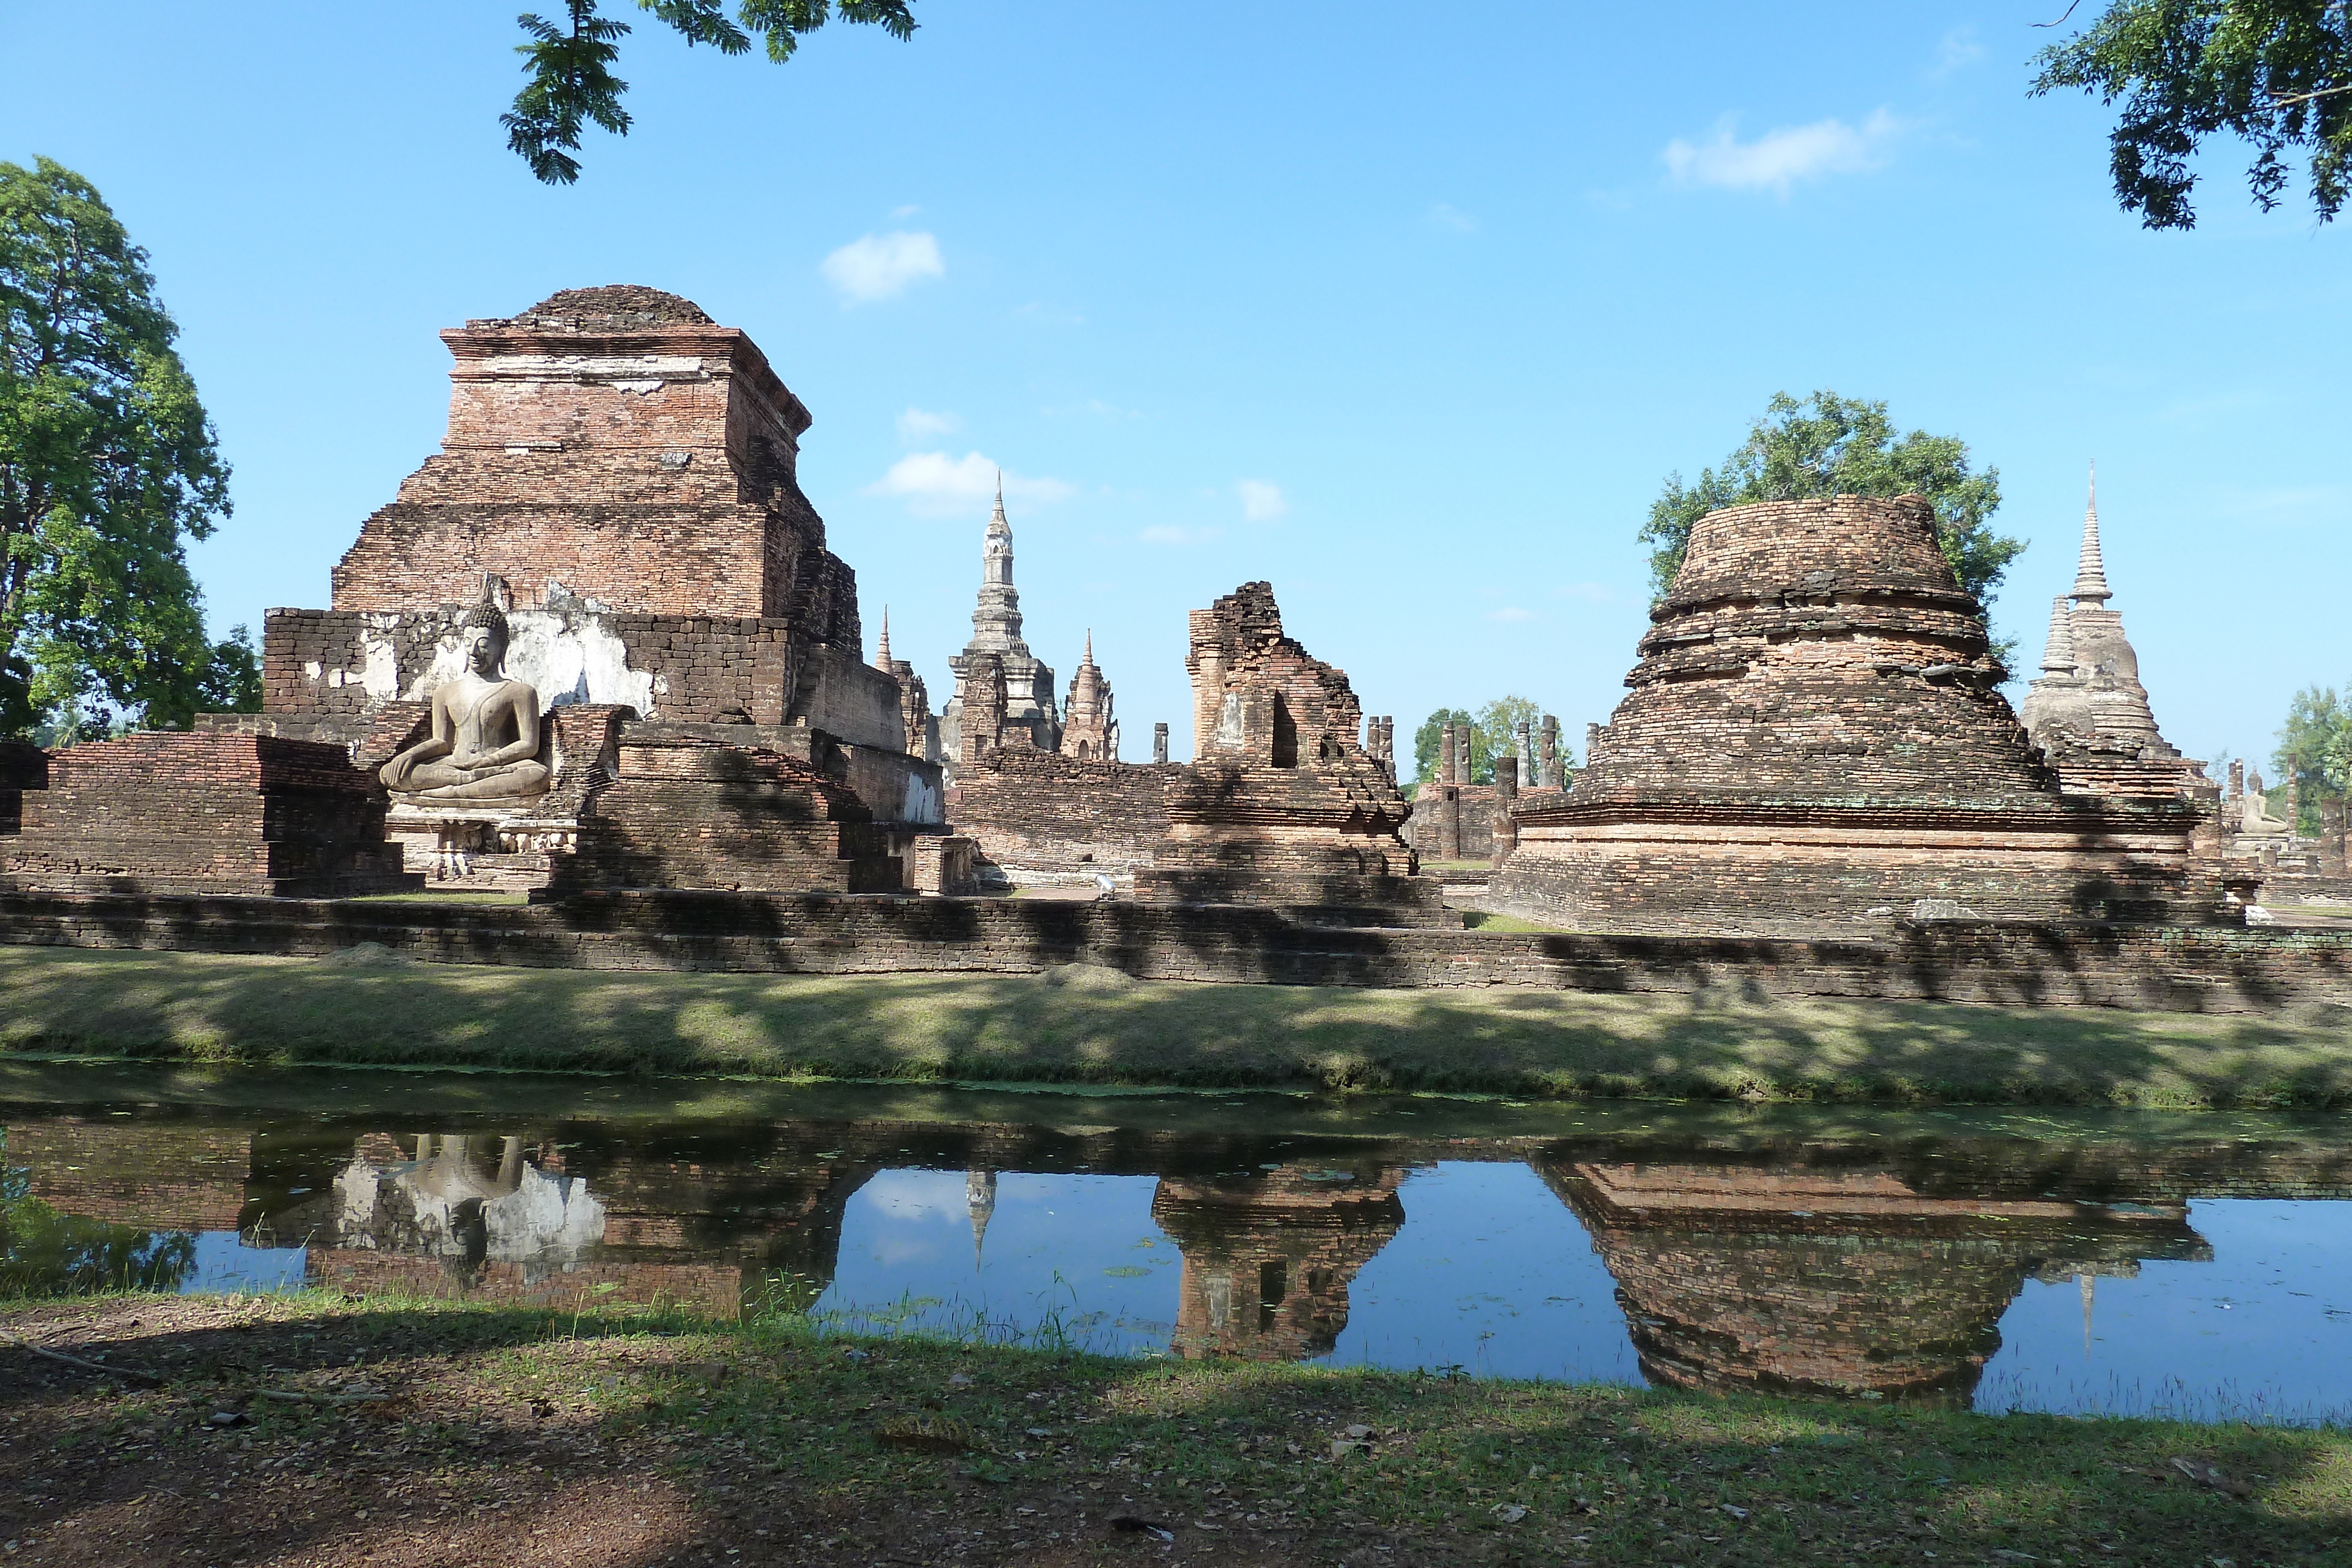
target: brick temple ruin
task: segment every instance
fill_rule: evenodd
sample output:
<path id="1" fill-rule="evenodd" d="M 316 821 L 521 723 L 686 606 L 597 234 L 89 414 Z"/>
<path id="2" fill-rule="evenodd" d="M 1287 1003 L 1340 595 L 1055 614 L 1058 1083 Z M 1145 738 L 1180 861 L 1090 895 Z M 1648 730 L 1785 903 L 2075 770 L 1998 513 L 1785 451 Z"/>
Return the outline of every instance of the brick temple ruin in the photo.
<path id="1" fill-rule="evenodd" d="M 2250 904 L 2258 887 L 2267 900 L 2352 895 L 2352 875 L 2347 875 L 2345 804 L 2338 799 L 2322 803 L 2315 837 L 2304 834 L 2292 779 L 2283 793 L 2280 814 L 2273 814 L 2261 776 L 2232 760 L 2225 786 L 2163 738 L 2138 674 L 2138 658 L 2126 632 L 2105 571 L 2094 475 L 2079 552 L 2076 580 L 2068 592 L 2055 599 L 2038 674 L 2020 707 L 2021 720 L 2071 790 L 2159 789 L 2168 780 L 2206 809 L 2209 820 L 2199 848 L 2214 862 L 2232 894 Z"/>
<path id="2" fill-rule="evenodd" d="M 1545 715 L 1539 722 L 1517 724 L 1508 738 L 1511 744 L 1494 758 L 1495 781 L 1482 786 L 1471 781 L 1473 736 L 1468 727 L 1450 720 L 1443 723 L 1434 775 L 1417 788 L 1403 836 L 1427 859 L 1441 862 L 1467 861 L 1495 864 L 1516 845 L 1515 812 L 1566 789 L 1570 769 L 1556 716 Z M 1465 872 L 1445 880 L 1484 880 L 1483 876 Z"/>
<path id="3" fill-rule="evenodd" d="M 1165 796 L 1168 824 L 1154 849 L 1151 866 L 1136 873 L 1139 900 L 1181 904 L 1269 904 L 1289 907 L 1305 918 L 1382 925 L 1459 925 L 1435 879 L 1420 875 L 1416 853 L 1399 835 L 1410 810 L 1393 778 L 1393 756 L 1377 754 L 1386 728 L 1366 723 L 1345 673 L 1312 656 L 1285 632 L 1270 584 L 1253 581 L 1191 616 L 1195 761 L 1171 779 Z"/>
<path id="4" fill-rule="evenodd" d="M 23 890 L 333 897 L 443 883 L 533 889 L 556 903 L 609 893 L 690 891 L 772 895 L 963 892 L 1011 862 L 1035 878 L 1132 882 L 1171 836 L 1170 794 L 1192 771 L 1167 762 L 1162 726 L 1151 765 L 1121 762 L 1113 691 L 1087 643 L 1064 706 L 1024 639 L 1001 486 L 983 540 L 982 585 L 950 702 L 935 717 L 921 677 L 889 651 L 887 621 L 871 664 L 862 656 L 857 583 L 795 479 L 799 444 L 812 419 L 750 338 L 672 294 L 616 286 L 561 292 L 518 316 L 474 320 L 441 335 L 454 360 L 444 444 L 371 517 L 333 572 L 330 608 L 268 612 L 260 716 L 202 716 L 194 731 L 0 756 L 7 884 Z M 1313 798 L 1342 772 L 1381 773 L 1351 733 L 1360 716 L 1344 677 L 1281 638 L 1269 591 L 1255 584 L 1287 665 L 1253 676 L 1317 726 L 1307 757 L 1244 811 L 1187 818 L 1219 828 L 1227 878 L 1198 894 L 1237 903 L 1314 903 L 1306 865 L 1389 881 L 1332 885 L 1349 904 L 1331 918 L 1377 920 L 1391 903 L 1418 923 L 1444 915 L 1433 884 L 1416 893 L 1388 799 L 1369 814 Z"/>
<path id="5" fill-rule="evenodd" d="M 1979 604 L 1953 579 L 1925 500 L 1847 497 L 1731 508 L 1701 519 L 1609 725 L 1589 728 L 1580 768 L 1549 718 L 1510 737 L 1489 786 L 1467 781 L 1468 736 L 1447 736 L 1436 780 L 1409 804 L 1396 779 L 1393 722 L 1366 713 L 1346 674 L 1287 634 L 1270 584 L 1250 581 L 1189 616 L 1193 758 L 1176 764 L 1158 724 L 1149 762 L 1122 758 L 1114 694 L 1088 636 L 1066 693 L 1026 643 L 1002 494 L 983 531 L 980 591 L 945 708 L 882 633 L 865 658 L 856 581 L 795 479 L 809 414 L 746 334 L 657 289 L 583 288 L 441 334 L 453 360 L 447 435 L 336 565 L 327 609 L 271 610 L 265 623 L 263 711 L 58 749 L 0 745 L 0 941 L 318 955 L 365 941 L 446 962 L 851 973 L 914 968 L 1021 973 L 1083 962 L 1143 977 L 1258 983 L 1748 991 L 2248 1011 L 2352 1000 L 2352 938 L 2320 929 L 2250 930 L 2262 884 L 2342 878 L 2341 815 L 2305 840 L 2291 793 L 2273 815 L 2258 778 L 2233 768 L 2226 793 L 2159 733 L 2103 570 L 2095 509 L 2022 724 L 2002 698 Z M 1488 861 L 1486 904 L 1545 929 L 1467 932 L 1421 858 Z M 529 905 L 359 903 L 429 885 L 530 890 Z M 1004 899 L 1043 883 L 1082 895 Z"/>
<path id="6" fill-rule="evenodd" d="M 1978 601 L 1960 588 L 1937 541 L 1932 507 L 1916 497 L 1765 503 L 1716 511 L 1696 522 L 1675 584 L 1654 610 L 1625 699 L 1598 734 L 1570 790 L 1515 812 L 1518 842 L 1492 882 L 1494 906 L 1570 928 L 1787 936 L 1832 934 L 1902 917 L 2170 923 L 2208 919 L 2223 891 L 2191 843 L 2204 815 L 2177 758 L 2104 770 L 2099 789 L 2072 788 L 2027 736 L 2003 697 Z"/>

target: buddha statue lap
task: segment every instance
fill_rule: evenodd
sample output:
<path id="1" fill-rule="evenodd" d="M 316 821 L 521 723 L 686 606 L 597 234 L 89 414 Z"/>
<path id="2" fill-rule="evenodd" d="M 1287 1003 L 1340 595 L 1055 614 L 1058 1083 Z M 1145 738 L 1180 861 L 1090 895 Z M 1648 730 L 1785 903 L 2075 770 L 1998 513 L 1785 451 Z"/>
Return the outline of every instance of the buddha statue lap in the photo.
<path id="1" fill-rule="evenodd" d="M 502 666 L 509 635 L 506 618 L 494 603 L 483 602 L 469 610 L 458 626 L 467 667 L 434 692 L 429 737 L 387 761 L 379 774 L 387 789 L 420 802 L 504 800 L 541 794 L 548 788 L 550 769 L 540 758 L 542 742 L 539 700 L 534 687 L 506 676 Z"/>

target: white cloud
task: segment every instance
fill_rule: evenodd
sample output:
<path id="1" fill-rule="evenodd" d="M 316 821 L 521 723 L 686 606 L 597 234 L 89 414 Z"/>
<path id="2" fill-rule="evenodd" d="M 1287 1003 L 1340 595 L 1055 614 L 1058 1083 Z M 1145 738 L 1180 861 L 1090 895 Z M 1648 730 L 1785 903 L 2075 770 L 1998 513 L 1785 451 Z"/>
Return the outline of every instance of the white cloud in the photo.
<path id="1" fill-rule="evenodd" d="M 1478 226 L 1475 218 L 1446 203 L 1439 203 L 1431 207 L 1426 214 L 1429 222 L 1434 225 L 1464 233 L 1474 232 Z"/>
<path id="2" fill-rule="evenodd" d="M 1289 505 L 1281 488 L 1274 484 L 1252 479 L 1243 479 L 1235 487 L 1241 502 L 1244 519 L 1252 521 L 1275 521 L 1287 515 Z"/>
<path id="3" fill-rule="evenodd" d="M 1489 622 L 1528 622 L 1536 619 L 1534 612 L 1521 607 L 1507 606 L 1489 612 L 1484 618 Z"/>
<path id="4" fill-rule="evenodd" d="M 901 441 L 908 444 L 929 437 L 953 433 L 961 427 L 961 417 L 952 413 L 933 412 L 909 406 L 897 418 L 897 431 Z"/>
<path id="5" fill-rule="evenodd" d="M 1985 57 L 1987 50 L 1978 39 L 1973 26 L 1965 25 L 1947 32 L 1938 42 L 1936 65 L 1931 74 L 1939 77 L 1958 70 Z"/>
<path id="6" fill-rule="evenodd" d="M 866 487 L 865 495 L 904 498 L 911 514 L 927 517 L 967 516 L 990 503 L 999 481 L 999 465 L 975 451 L 957 459 L 943 452 L 912 453 L 895 463 L 878 482 Z M 1007 499 L 1042 506 L 1062 501 L 1076 494 L 1076 486 L 1051 477 L 1029 477 L 1003 472 L 1002 481 Z"/>
<path id="7" fill-rule="evenodd" d="M 1738 141 L 1732 119 L 1720 120 L 1711 140 L 1697 143 L 1676 138 L 1665 149 L 1663 156 L 1676 183 L 1744 190 L 1769 190 L 1785 198 L 1792 183 L 1832 174 L 1861 172 L 1882 167 L 1890 159 L 1890 145 L 1903 126 L 1888 110 L 1880 108 L 1858 128 L 1832 118 L 1803 126 L 1775 129 L 1748 142 Z"/>
<path id="8" fill-rule="evenodd" d="M 887 234 L 867 235 L 830 253 L 821 265 L 821 272 L 850 305 L 895 298 L 917 280 L 944 277 L 944 264 L 934 235 L 922 231 L 895 231 Z"/>

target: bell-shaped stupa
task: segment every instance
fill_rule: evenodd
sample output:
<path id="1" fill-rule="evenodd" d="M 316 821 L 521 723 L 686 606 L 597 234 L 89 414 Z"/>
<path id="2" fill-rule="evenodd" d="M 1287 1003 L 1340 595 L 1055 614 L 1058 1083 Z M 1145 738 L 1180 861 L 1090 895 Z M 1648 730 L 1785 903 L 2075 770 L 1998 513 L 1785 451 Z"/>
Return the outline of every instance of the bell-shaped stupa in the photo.
<path id="1" fill-rule="evenodd" d="M 1496 906 L 1575 929 L 1795 936 L 1843 934 L 1892 915 L 1974 914 L 1990 919 L 2168 919 L 2187 898 L 2193 808 L 2179 797 L 2084 799 L 2065 793 L 1997 688 L 2006 674 L 1990 651 L 1979 601 L 1959 585 L 1938 543 L 1932 506 L 1916 495 L 1886 499 L 1843 496 L 1721 509 L 1698 520 L 1673 589 L 1657 606 L 1621 703 L 1566 796 L 1528 802 L 1517 814 L 1521 841 L 1492 884 Z"/>

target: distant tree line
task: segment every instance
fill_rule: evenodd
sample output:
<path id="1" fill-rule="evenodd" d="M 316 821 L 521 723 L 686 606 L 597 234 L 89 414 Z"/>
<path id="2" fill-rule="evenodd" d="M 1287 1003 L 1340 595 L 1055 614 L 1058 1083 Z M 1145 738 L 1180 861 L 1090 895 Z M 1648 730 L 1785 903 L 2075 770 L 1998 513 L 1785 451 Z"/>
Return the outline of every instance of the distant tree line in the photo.
<path id="1" fill-rule="evenodd" d="M 1414 784 L 1432 782 L 1437 779 L 1444 727 L 1449 722 L 1464 727 L 1468 736 L 1468 761 L 1465 782 L 1490 785 L 1495 781 L 1495 758 L 1513 749 L 1516 726 L 1523 722 L 1539 727 L 1544 712 L 1538 703 L 1519 695 L 1506 695 L 1487 703 L 1474 714 L 1464 708 L 1439 708 L 1426 718 L 1414 734 Z M 1564 733 L 1560 744 L 1564 765 L 1571 760 L 1570 745 Z"/>
<path id="2" fill-rule="evenodd" d="M 2319 808 L 2323 801 L 2342 800 L 2352 793 L 2352 709 L 2336 689 L 2313 685 L 2294 695 L 2272 757 L 2276 778 L 2271 783 L 2273 801 L 2279 786 L 2290 779 L 2296 786 L 2299 821 L 2292 826 L 2306 836 L 2317 836 L 2320 830 Z"/>

